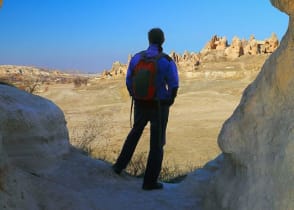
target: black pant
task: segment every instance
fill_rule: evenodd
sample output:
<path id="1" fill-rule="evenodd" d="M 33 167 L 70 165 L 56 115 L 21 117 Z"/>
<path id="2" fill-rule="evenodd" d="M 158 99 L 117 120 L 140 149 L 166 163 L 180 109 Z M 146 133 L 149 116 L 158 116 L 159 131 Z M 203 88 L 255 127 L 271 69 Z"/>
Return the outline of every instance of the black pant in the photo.
<path id="1" fill-rule="evenodd" d="M 125 169 L 131 159 L 140 138 L 147 123 L 150 122 L 150 147 L 146 169 L 144 179 L 144 184 L 152 184 L 156 183 L 161 170 L 162 163 L 163 157 L 163 146 L 165 145 L 166 129 L 168 120 L 169 110 L 169 106 L 164 104 L 158 104 L 158 102 L 150 105 L 138 102 L 135 102 L 134 111 L 134 124 L 126 139 L 121 152 L 115 164 L 118 168 Z"/>

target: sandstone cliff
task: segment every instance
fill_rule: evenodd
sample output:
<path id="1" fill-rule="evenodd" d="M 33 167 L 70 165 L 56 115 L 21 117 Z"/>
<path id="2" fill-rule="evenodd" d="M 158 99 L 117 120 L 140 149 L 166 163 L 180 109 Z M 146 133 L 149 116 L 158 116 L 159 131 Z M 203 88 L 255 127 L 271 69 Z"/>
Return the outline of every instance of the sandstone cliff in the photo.
<path id="1" fill-rule="evenodd" d="M 294 125 L 293 120 L 294 114 L 293 110 L 294 104 L 293 96 L 294 90 L 293 52 L 294 26 L 293 16 L 294 12 L 294 3 L 284 0 L 271 0 L 272 4 L 280 9 L 290 15 L 290 22 L 288 30 L 279 47 L 269 58 L 263 66 L 261 71 L 253 83 L 247 87 L 238 106 L 231 117 L 224 123 L 218 138 L 218 142 L 223 154 L 214 161 L 214 168 L 209 163 L 206 168 L 211 177 L 207 181 L 208 187 L 205 188 L 204 203 L 204 209 L 210 210 L 220 210 L 224 209 L 229 210 L 246 210 L 250 209 L 255 210 L 289 210 L 294 209 L 294 143 L 293 129 Z"/>
<path id="2" fill-rule="evenodd" d="M 0 85 L 0 153 L 1 157 L 0 170 L 0 190 L 1 209 L 9 209 L 11 208 L 20 209 L 22 205 L 24 209 L 36 209 L 36 203 L 31 201 L 33 192 L 28 176 L 37 174 L 44 170 L 45 171 L 53 168 L 63 155 L 69 152 L 69 145 L 67 128 L 63 113 L 58 107 L 51 102 L 12 87 L 4 85 Z"/>

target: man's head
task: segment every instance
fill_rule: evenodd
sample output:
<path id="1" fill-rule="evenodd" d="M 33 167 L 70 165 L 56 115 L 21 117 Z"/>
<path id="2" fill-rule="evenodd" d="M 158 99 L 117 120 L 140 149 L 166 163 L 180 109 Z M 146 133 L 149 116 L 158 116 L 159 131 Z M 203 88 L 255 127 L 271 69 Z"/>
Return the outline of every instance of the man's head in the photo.
<path id="1" fill-rule="evenodd" d="M 164 42 L 165 40 L 163 31 L 159 28 L 155 28 L 151 29 L 148 33 L 148 39 L 150 44 L 158 44 L 160 47 Z"/>

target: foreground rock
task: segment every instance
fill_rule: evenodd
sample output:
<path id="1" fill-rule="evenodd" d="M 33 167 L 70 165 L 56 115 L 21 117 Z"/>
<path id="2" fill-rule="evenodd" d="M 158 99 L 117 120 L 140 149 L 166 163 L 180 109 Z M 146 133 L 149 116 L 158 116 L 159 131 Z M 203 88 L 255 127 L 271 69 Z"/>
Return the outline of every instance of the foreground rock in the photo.
<path id="1" fill-rule="evenodd" d="M 219 135 L 218 142 L 223 154 L 213 162 L 216 166 L 211 168 L 211 163 L 201 170 L 206 171 L 210 178 L 206 179 L 207 186 L 203 190 L 204 194 L 203 207 L 208 210 L 220 210 L 224 209 L 229 210 L 245 210 L 249 209 L 254 210 L 289 210 L 294 209 L 294 136 L 293 132 L 294 126 L 294 78 L 293 59 L 294 55 L 293 48 L 294 33 L 293 23 L 294 5 L 285 0 L 271 0 L 272 4 L 291 16 L 290 21 L 289 28 L 281 43 L 280 47 L 273 53 L 265 63 L 260 73 L 254 82 L 246 88 L 240 103 L 230 118 L 225 122 Z"/>
<path id="2" fill-rule="evenodd" d="M 66 155 L 69 151 L 68 133 L 66 127 L 66 123 L 62 111 L 55 105 L 51 102 L 12 87 L 5 85 L 0 85 L 0 153 L 1 157 L 0 170 L 1 186 L 2 190 L 0 193 L 1 197 L 1 209 L 8 208 L 11 202 L 17 210 L 21 205 L 25 209 L 33 209 L 34 202 L 30 201 L 32 192 L 28 192 L 33 188 L 26 177 L 33 174 L 38 174 L 44 171 L 52 169 L 65 153 Z"/>
<path id="3" fill-rule="evenodd" d="M 40 97 L 29 94 L 23 91 L 17 91 L 12 87 L 6 87 L 2 85 L 0 88 L 0 110 L 1 108 L 0 116 L 1 134 L 2 136 L 3 146 L 11 162 L 21 167 L 37 170 L 46 169 L 51 166 L 50 164 L 64 154 L 66 154 L 69 150 L 68 134 L 63 113 L 56 105 L 49 101 L 40 99 Z"/>

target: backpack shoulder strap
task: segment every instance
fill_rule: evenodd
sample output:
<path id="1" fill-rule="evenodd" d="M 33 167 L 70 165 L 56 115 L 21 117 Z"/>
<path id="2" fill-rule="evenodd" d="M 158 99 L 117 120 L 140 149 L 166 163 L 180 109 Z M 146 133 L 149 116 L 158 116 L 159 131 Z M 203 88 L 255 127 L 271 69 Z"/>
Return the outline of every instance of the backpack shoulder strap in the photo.
<path id="1" fill-rule="evenodd" d="M 144 50 L 138 53 L 139 55 L 140 53 L 141 59 L 143 58 L 147 58 L 147 54 L 146 50 Z"/>
<path id="2" fill-rule="evenodd" d="M 145 49 L 144 51 L 138 52 L 140 53 L 137 53 L 141 55 L 141 59 L 155 59 L 156 61 L 163 57 L 169 61 L 169 62 L 173 60 L 168 54 L 161 52 L 156 55 L 157 56 L 152 57 L 148 58 L 150 57 L 147 57 L 147 53 Z"/>
<path id="3" fill-rule="evenodd" d="M 173 60 L 168 54 L 161 52 L 153 58 L 155 58 L 155 60 L 158 60 L 163 57 L 169 61 L 169 62 Z"/>
<path id="4" fill-rule="evenodd" d="M 165 53 L 161 53 L 162 55 L 162 57 L 166 58 L 169 62 L 173 60 L 169 55 Z"/>

